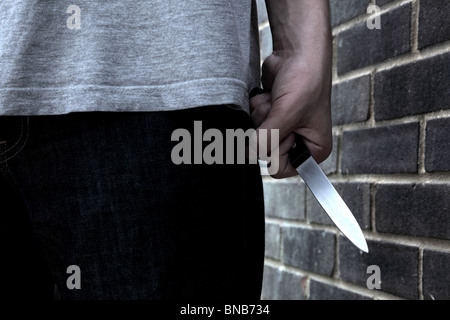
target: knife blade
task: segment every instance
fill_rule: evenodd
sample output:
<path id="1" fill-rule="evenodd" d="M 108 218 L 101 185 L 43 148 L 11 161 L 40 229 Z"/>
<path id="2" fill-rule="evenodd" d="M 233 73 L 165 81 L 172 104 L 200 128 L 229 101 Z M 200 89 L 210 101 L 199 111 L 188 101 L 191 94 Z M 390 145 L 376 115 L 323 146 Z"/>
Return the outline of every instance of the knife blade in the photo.
<path id="1" fill-rule="evenodd" d="M 308 187 L 316 199 L 333 222 L 342 233 L 357 247 L 361 250 L 367 253 L 369 252 L 366 240 L 358 223 L 350 210 L 339 194 L 313 158 L 309 150 L 304 143 L 302 136 L 294 132 L 295 136 L 295 144 L 289 152 L 289 160 L 292 165 Z M 258 88 L 254 88 L 250 93 L 250 97 L 263 93 L 268 91 Z"/>
<path id="2" fill-rule="evenodd" d="M 293 147 L 289 152 L 289 159 L 291 163 L 319 203 L 339 230 L 357 247 L 368 254 L 368 248 L 366 240 L 358 223 L 350 210 L 346 204 L 313 158 L 310 152 L 304 143 L 302 137 L 295 132 L 295 143 Z"/>

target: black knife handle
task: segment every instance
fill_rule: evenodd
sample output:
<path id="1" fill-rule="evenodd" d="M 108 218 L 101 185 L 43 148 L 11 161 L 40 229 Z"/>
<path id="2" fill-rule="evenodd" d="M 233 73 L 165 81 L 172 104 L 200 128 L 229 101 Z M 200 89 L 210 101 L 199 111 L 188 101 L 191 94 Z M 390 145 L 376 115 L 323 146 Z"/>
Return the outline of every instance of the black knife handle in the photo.
<path id="1" fill-rule="evenodd" d="M 257 95 L 269 92 L 268 90 L 257 87 L 256 87 L 252 89 L 249 94 L 249 98 L 252 98 Z"/>
<path id="2" fill-rule="evenodd" d="M 297 168 L 312 155 L 304 143 L 303 140 L 302 136 L 294 132 L 295 138 L 295 142 L 294 146 L 290 149 L 289 154 L 289 159 L 291 163 L 294 168 Z"/>
<path id="3" fill-rule="evenodd" d="M 298 168 L 304 161 L 312 155 L 304 143 L 302 136 L 294 132 L 295 138 L 295 144 L 289 152 L 289 159 L 294 168 Z M 249 97 L 251 98 L 259 94 L 265 93 L 270 91 L 257 87 L 250 90 Z"/>

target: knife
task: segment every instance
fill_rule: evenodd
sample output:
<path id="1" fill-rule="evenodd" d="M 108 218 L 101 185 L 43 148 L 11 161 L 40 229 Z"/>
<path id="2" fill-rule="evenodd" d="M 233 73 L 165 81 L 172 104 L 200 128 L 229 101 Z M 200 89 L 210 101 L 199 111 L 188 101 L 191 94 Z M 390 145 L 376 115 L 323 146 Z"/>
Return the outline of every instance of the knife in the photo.
<path id="1" fill-rule="evenodd" d="M 289 158 L 290 162 L 300 176 L 304 181 L 314 196 L 336 226 L 353 244 L 361 250 L 367 253 L 369 252 L 366 240 L 358 223 L 348 207 L 316 162 L 308 149 L 304 143 L 302 137 L 298 134 L 294 132 L 295 136 L 295 144 L 289 152 Z M 260 93 L 269 92 L 260 88 L 255 88 L 249 94 L 250 98 Z"/>

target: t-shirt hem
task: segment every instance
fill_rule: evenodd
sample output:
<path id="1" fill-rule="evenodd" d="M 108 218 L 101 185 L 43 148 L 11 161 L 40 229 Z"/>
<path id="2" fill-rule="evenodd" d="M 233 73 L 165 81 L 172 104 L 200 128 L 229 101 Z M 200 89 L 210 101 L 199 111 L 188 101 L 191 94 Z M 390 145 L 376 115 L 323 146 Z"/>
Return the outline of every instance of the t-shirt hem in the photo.
<path id="1" fill-rule="evenodd" d="M 93 112 L 97 111 L 120 112 L 135 112 L 168 111 L 179 110 L 211 105 L 232 105 L 249 113 L 248 86 L 245 82 L 230 78 L 210 78 L 170 84 L 143 86 L 109 86 L 91 85 L 49 88 L 0 88 L 0 115 L 19 115 L 23 116 L 40 115 L 55 115 L 76 112 Z"/>

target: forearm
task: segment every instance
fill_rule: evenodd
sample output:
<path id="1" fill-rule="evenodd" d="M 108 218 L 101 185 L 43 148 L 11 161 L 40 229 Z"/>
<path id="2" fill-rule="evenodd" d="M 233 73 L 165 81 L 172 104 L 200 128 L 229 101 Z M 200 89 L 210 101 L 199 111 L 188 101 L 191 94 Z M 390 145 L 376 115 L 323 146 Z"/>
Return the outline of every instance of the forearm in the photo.
<path id="1" fill-rule="evenodd" d="M 283 54 L 284 52 L 304 54 L 309 53 L 324 55 L 329 55 L 331 50 L 331 32 L 328 0 L 266 0 L 266 4 L 273 40 L 273 49 L 275 54 Z"/>

